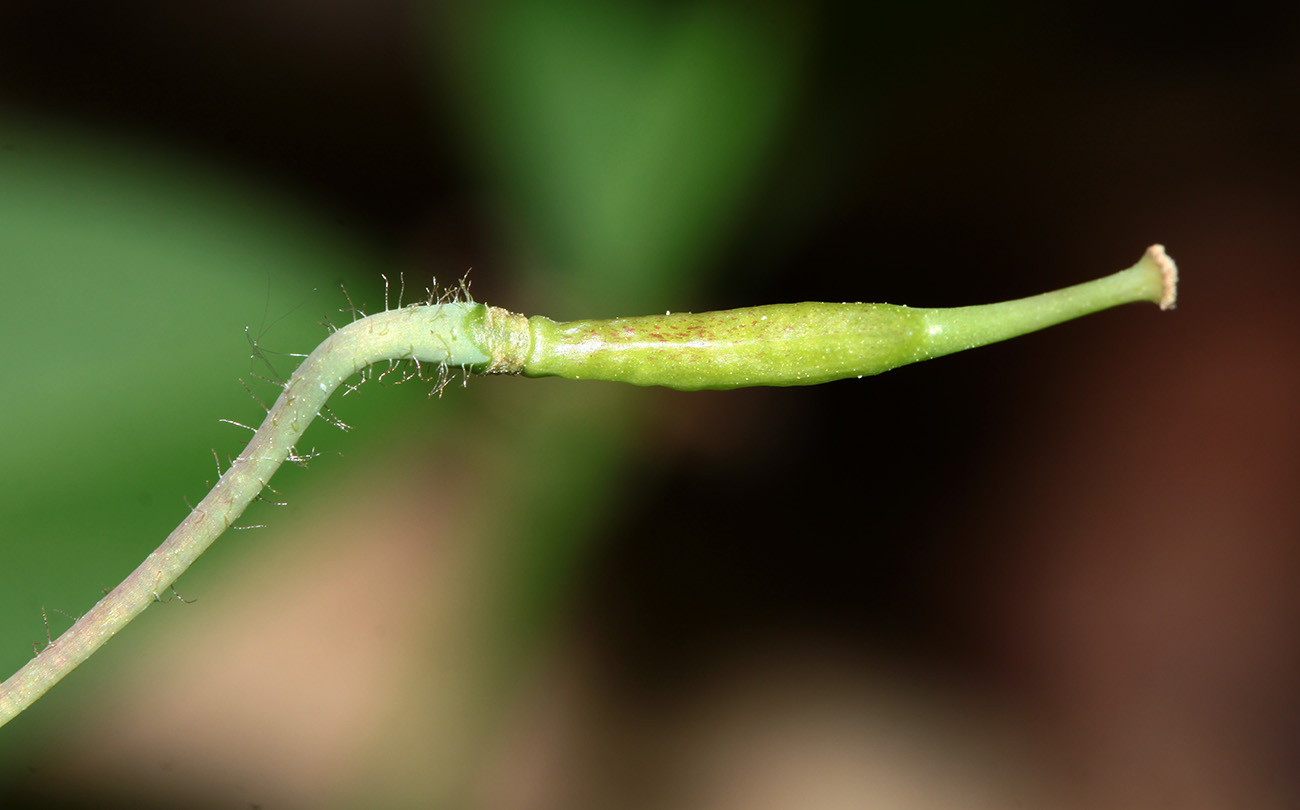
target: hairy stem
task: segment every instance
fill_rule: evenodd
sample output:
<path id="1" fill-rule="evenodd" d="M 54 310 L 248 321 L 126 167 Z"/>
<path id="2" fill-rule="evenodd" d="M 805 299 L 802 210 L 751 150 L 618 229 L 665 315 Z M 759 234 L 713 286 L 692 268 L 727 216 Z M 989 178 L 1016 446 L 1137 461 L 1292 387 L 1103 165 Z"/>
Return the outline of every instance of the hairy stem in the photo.
<path id="1" fill-rule="evenodd" d="M 126 579 L 0 687 L 0 726 L 18 714 L 85 660 L 166 591 L 211 544 L 234 523 L 265 486 L 333 392 L 344 380 L 371 364 L 385 360 L 411 359 L 421 363 L 473 366 L 484 366 L 489 358 L 468 340 L 468 322 L 483 309 L 481 305 L 449 303 L 395 310 L 361 319 L 333 333 L 300 364 L 248 445 L 212 489 L 177 528 Z"/>
<path id="2" fill-rule="evenodd" d="M 1134 267 L 1094 281 L 1013 302 L 947 309 L 916 309 L 884 304 L 789 304 L 715 312 L 558 323 L 542 317 L 530 318 L 480 304 L 457 302 L 414 306 L 365 317 L 332 334 L 300 364 L 243 452 L 181 524 L 124 581 L 0 687 L 0 726 L 18 715 L 150 605 L 243 513 L 286 459 L 334 390 L 350 377 L 376 362 L 404 360 L 475 371 L 618 381 L 690 389 L 812 384 L 864 375 L 1001 340 L 1124 303 L 1149 300 L 1169 309 L 1174 303 L 1176 277 L 1175 267 L 1157 244 Z"/>

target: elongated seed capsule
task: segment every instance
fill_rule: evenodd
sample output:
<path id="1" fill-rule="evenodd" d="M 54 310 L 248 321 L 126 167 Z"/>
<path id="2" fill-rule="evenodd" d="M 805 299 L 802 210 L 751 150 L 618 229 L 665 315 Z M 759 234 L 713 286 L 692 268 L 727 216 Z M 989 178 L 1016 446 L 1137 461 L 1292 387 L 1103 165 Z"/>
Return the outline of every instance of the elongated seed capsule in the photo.
<path id="1" fill-rule="evenodd" d="M 666 386 L 685 390 L 804 385 L 875 374 L 900 366 L 1007 339 L 1124 303 L 1150 301 L 1169 309 L 1174 303 L 1177 270 L 1160 245 L 1154 245 L 1135 266 L 1100 279 L 1031 297 L 988 305 L 927 309 L 885 304 L 804 303 L 762 306 L 701 314 L 684 313 L 559 323 L 541 316 L 526 319 L 495 309 L 486 319 L 505 335 L 509 352 L 494 351 L 493 371 Z"/>

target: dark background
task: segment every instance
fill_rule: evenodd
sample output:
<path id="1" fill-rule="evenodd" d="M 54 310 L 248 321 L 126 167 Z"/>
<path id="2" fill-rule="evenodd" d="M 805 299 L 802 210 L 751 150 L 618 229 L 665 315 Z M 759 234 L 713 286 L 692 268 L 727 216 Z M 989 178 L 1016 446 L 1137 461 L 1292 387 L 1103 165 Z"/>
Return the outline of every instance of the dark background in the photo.
<path id="1" fill-rule="evenodd" d="M 592 45 L 588 62 L 617 77 L 649 67 L 614 35 L 625 27 L 663 35 L 704 6 L 684 2 L 595 11 L 577 3 L 498 3 L 478 9 L 386 3 L 60 4 L 10 1 L 0 8 L 0 112 L 40 123 L 1 141 L 0 161 L 40 144 L 40 127 L 191 156 L 272 189 L 385 258 L 319 279 L 376 292 L 377 272 L 434 270 L 445 282 L 471 266 L 476 298 L 561 319 L 805 300 L 877 300 L 931 307 L 980 303 L 1039 292 L 1127 267 L 1150 242 L 1163 242 L 1182 267 L 1185 288 L 1175 313 L 1130 306 L 1022 340 L 869 379 L 814 388 L 716 393 L 608 392 L 608 386 L 490 379 L 404 418 L 405 441 L 481 451 L 458 507 L 524 539 L 499 545 L 486 582 L 511 594 L 483 611 L 506 628 L 475 648 L 496 673 L 480 755 L 437 786 L 476 806 L 597 806 L 645 783 L 644 806 L 730 806 L 746 794 L 664 787 L 705 732 L 714 697 L 754 690 L 760 707 L 806 689 L 820 701 L 972 702 L 1045 760 L 1025 768 L 1077 806 L 1283 806 L 1295 797 L 1297 630 L 1296 282 L 1300 122 L 1300 13 L 1286 3 L 1195 9 L 1162 4 L 948 5 L 846 9 L 834 4 L 711 5 L 724 30 L 751 29 L 758 58 L 699 62 L 771 97 L 746 130 L 726 104 L 703 105 L 621 190 L 654 253 L 589 236 L 599 227 L 565 212 L 575 164 L 549 166 L 546 139 L 601 131 L 598 76 L 552 98 L 529 96 L 528 76 L 554 68 L 522 48 L 533 16 Z M 211 806 L 312 806 L 311 792 L 278 785 L 275 753 L 228 795 L 202 786 L 212 770 L 133 788 L 127 754 L 76 764 L 112 741 L 68 721 L 27 732 L 46 742 L 6 783 L 14 806 L 148 806 L 206 790 Z M 500 702 L 568 706 L 529 799 L 495 795 L 522 761 L 499 753 L 516 724 Z M 695 173 L 693 144 L 729 127 L 736 172 Z M 363 762 L 346 758 L 350 795 L 374 797 L 368 778 L 413 772 L 373 766 L 389 749 L 373 742 Z M 812 767 L 790 778 L 807 807 L 837 779 Z M 420 414 L 468 397 L 439 436 L 422 440 Z M 591 165 L 607 168 L 632 159 L 592 138 Z M 385 475 L 422 476 L 447 461 L 420 459 Z M 536 687 L 537 667 L 585 674 Z M 13 644 L 20 649 L 43 632 L 30 613 Z M 745 785 L 762 784 L 764 769 L 739 754 Z M 690 93 L 697 79 L 688 69 L 661 93 Z M 745 732 L 721 732 L 721 747 L 744 752 Z M 254 320 L 266 294 L 254 278 L 247 295 Z M 596 399 L 574 415 L 558 396 Z M 195 742 L 204 717 L 173 733 Z M 701 209 L 664 225 L 658 211 Z M 425 791 L 387 799 L 420 804 Z"/>

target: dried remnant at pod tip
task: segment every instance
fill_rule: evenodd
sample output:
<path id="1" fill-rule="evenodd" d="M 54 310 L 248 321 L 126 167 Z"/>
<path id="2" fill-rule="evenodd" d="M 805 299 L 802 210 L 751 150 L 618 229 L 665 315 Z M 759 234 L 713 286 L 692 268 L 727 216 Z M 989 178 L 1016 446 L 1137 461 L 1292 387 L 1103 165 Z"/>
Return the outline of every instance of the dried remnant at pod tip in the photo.
<path id="1" fill-rule="evenodd" d="M 0 726 L 23 711 L 150 605 L 245 511 L 285 460 L 296 457 L 293 448 L 336 388 L 375 363 L 402 361 L 487 374 L 502 373 L 661 385 L 685 390 L 804 385 L 861 376 L 1010 338 L 1107 308 L 1131 302 L 1151 301 L 1168 310 L 1175 302 L 1177 274 L 1173 261 L 1155 244 L 1135 266 L 1100 279 L 1032 297 L 988 305 L 924 310 L 895 305 L 806 303 L 753 307 L 720 312 L 558 322 L 539 316 L 530 318 L 478 303 L 438 302 L 404 307 L 361 318 L 329 335 L 295 370 L 247 446 L 190 514 L 135 571 L 0 687 Z"/>

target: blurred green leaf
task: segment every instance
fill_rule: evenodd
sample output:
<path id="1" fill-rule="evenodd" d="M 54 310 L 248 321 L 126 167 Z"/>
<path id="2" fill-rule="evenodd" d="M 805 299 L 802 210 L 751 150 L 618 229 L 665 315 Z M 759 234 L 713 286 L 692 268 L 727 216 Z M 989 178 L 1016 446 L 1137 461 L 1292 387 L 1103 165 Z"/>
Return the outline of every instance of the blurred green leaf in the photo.
<path id="1" fill-rule="evenodd" d="M 545 265 L 569 289 L 581 292 L 584 317 L 651 311 L 681 302 L 668 292 L 688 286 L 746 206 L 745 196 L 763 171 L 797 83 L 804 25 L 789 9 L 751 7 L 719 2 L 665 5 L 649 3 L 603 4 L 517 0 L 468 9 L 454 39 L 441 37 L 452 62 L 452 76 L 471 123 L 471 140 L 501 188 L 513 232 L 538 245 Z"/>
<path id="2" fill-rule="evenodd" d="M 44 642 L 41 606 L 76 614 L 90 606 L 162 540 L 217 474 L 212 447 L 225 459 L 247 440 L 243 429 L 217 422 L 224 417 L 255 426 L 264 414 L 237 382 L 242 377 L 268 403 L 274 399 L 275 386 L 251 377 L 250 349 L 244 327 L 269 351 L 306 352 L 322 339 L 321 313 L 337 311 L 341 298 L 335 288 L 312 294 L 315 280 L 365 276 L 377 279 L 384 262 L 377 252 L 258 184 L 149 144 L 127 143 L 103 133 L 76 133 L 57 124 L 11 118 L 0 119 L 0 284 L 8 310 L 0 331 L 8 362 L 0 408 L 0 545 L 0 668 L 6 676 L 31 656 L 31 642 Z M 59 633 L 71 620 L 51 612 L 51 632 Z M 278 365 L 286 373 L 297 360 L 280 357 Z"/>

